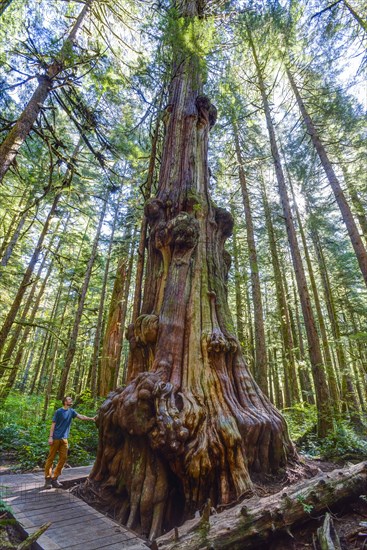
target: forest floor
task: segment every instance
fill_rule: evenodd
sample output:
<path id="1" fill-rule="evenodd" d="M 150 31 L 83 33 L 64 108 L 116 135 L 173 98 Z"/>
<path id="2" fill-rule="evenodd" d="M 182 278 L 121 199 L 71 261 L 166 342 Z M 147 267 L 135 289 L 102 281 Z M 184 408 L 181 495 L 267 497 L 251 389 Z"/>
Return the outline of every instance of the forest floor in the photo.
<path id="1" fill-rule="evenodd" d="M 344 550 L 367 549 L 367 494 L 347 502 L 335 509 L 330 510 L 335 529 L 340 539 L 340 547 L 335 546 L 335 550 Z M 326 514 L 314 515 L 309 511 L 310 520 L 299 526 L 293 526 L 290 532 L 275 535 L 273 539 L 267 543 L 262 543 L 258 550 L 320 550 L 321 546 L 317 540 L 317 530 L 323 523 Z M 294 474 L 294 479 L 290 478 L 288 473 L 287 478 L 272 478 L 259 480 L 254 478 L 258 493 L 261 497 L 276 494 L 285 487 L 302 480 Z M 10 453 L 0 455 L 0 474 L 6 474 L 34 472 L 40 472 L 41 468 L 21 470 L 16 461 L 16 457 Z M 312 460 L 306 459 L 306 466 L 315 473 L 326 472 L 351 465 L 351 463 L 334 462 L 322 460 Z M 16 530 L 12 530 L 12 536 L 19 536 Z"/>
<path id="2" fill-rule="evenodd" d="M 340 541 L 340 547 L 335 544 L 335 550 L 367 550 L 367 486 L 365 496 L 352 499 L 335 508 L 329 509 L 335 529 Z M 258 550 L 322 550 L 317 538 L 317 531 L 323 524 L 326 514 L 315 515 L 310 511 L 308 521 L 298 526 L 293 526 L 289 533 L 276 534 L 272 540 L 267 543 L 262 543 Z M 306 459 L 306 464 L 312 469 L 316 469 L 320 472 L 329 472 L 336 469 L 350 466 L 353 462 L 336 462 L 321 460 L 312 460 Z M 288 480 L 278 480 L 257 484 L 261 496 L 271 495 L 281 491 L 285 485 L 289 486 L 293 481 Z M 297 483 L 300 479 L 295 478 L 293 483 Z"/>

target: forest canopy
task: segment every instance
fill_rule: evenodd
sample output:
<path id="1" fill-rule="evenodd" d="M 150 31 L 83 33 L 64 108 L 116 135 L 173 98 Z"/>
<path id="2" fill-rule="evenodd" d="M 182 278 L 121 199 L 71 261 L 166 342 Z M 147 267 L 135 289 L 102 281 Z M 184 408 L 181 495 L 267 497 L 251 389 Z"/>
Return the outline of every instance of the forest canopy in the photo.
<path id="1" fill-rule="evenodd" d="M 126 488 L 127 505 L 121 504 L 121 519 L 154 540 L 166 520 L 168 526 L 195 512 L 209 498 L 223 507 L 252 489 L 249 472 L 272 472 L 297 459 L 283 415 L 289 419 L 293 439 L 306 435 L 324 440 L 342 427 L 355 437 L 364 430 L 367 408 L 367 243 L 366 86 L 366 8 L 363 1 L 226 1 L 50 0 L 4 0 L 0 2 L 0 290 L 0 398 L 22 394 L 42 396 L 44 419 L 52 399 L 71 393 L 96 400 L 114 392 L 101 408 L 99 453 L 92 476 L 96 485 L 115 475 L 120 458 L 125 479 L 138 477 L 132 460 L 136 450 L 159 472 L 151 486 L 162 492 L 153 510 L 147 511 L 150 494 L 142 495 L 139 515 L 134 507 L 136 488 Z M 178 513 L 169 504 L 176 497 L 183 503 Z M 124 434 L 120 448 L 116 447 L 118 429 Z M 112 448 L 115 458 L 112 466 L 107 464 Z M 119 420 L 109 423 L 111 409 Z"/>

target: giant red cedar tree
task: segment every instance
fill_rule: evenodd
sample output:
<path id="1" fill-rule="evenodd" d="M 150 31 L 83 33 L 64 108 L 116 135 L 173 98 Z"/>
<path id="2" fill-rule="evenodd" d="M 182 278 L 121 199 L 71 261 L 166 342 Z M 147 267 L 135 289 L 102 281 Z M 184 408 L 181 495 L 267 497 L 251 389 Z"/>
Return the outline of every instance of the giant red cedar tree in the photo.
<path id="1" fill-rule="evenodd" d="M 207 156 L 209 130 L 216 118 L 216 109 L 202 93 L 201 74 L 202 60 L 195 54 L 182 48 L 185 41 L 175 37 L 181 48 L 175 51 L 173 73 L 157 195 L 146 203 L 145 211 L 149 226 L 147 266 L 142 312 L 135 322 L 130 341 L 132 359 L 129 363 L 128 385 L 113 392 L 101 407 L 98 420 L 100 438 L 96 461 L 88 481 L 82 489 L 86 497 L 91 489 L 121 521 L 153 540 L 165 528 L 176 525 L 202 507 L 209 497 L 216 508 L 233 503 L 253 490 L 249 472 L 273 472 L 285 465 L 294 453 L 283 418 L 257 386 L 248 371 L 237 340 L 233 334 L 226 287 L 229 257 L 223 245 L 231 234 L 233 222 L 231 215 L 222 208 L 214 208 L 208 193 L 209 174 Z M 180 15 L 175 20 L 176 28 L 192 34 L 191 44 L 200 44 L 199 30 L 205 34 L 204 1 L 184 0 L 180 4 Z"/>

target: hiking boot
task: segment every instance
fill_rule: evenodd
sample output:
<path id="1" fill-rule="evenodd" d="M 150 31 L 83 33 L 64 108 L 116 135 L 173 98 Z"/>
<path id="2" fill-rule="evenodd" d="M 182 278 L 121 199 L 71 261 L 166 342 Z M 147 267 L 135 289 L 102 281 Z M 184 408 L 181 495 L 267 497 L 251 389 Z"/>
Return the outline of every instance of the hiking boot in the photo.
<path id="1" fill-rule="evenodd" d="M 49 476 L 49 478 L 45 478 L 45 482 L 44 487 L 46 489 L 51 489 L 52 485 L 52 480 Z"/>
<path id="2" fill-rule="evenodd" d="M 61 488 L 63 487 L 62 483 L 61 483 L 56 479 L 52 479 L 51 482 L 52 487 L 55 488 Z"/>

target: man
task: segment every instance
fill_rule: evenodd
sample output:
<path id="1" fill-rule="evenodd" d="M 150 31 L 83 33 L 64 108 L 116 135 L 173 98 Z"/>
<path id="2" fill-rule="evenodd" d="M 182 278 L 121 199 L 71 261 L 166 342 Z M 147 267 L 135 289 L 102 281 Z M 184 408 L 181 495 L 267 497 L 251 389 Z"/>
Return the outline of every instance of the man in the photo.
<path id="1" fill-rule="evenodd" d="M 91 421 L 95 421 L 96 417 L 88 417 L 77 413 L 72 407 L 73 402 L 72 398 L 67 396 L 62 399 L 63 406 L 56 411 L 53 417 L 48 442 L 50 449 L 45 466 L 45 488 L 59 488 L 63 485 L 57 480 L 61 473 L 67 458 L 68 446 L 68 437 L 72 420 L 75 417 L 81 420 Z M 57 453 L 59 454 L 59 460 L 52 475 L 53 463 Z"/>

